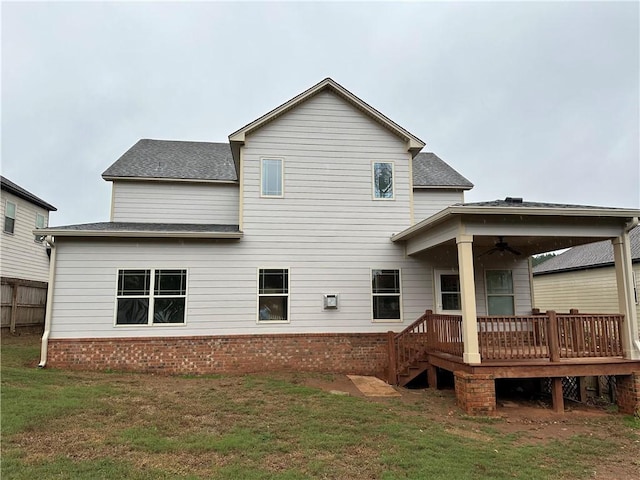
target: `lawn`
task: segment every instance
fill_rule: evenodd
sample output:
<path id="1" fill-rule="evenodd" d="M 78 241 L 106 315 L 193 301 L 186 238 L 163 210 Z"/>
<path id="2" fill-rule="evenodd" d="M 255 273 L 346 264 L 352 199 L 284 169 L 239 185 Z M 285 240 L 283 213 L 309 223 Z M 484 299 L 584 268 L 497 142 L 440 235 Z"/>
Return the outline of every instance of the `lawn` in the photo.
<path id="1" fill-rule="evenodd" d="M 17 479 L 353 479 L 517 479 L 640 478 L 640 423 L 637 419 L 603 411 L 576 411 L 560 417 L 545 409 L 500 411 L 498 418 L 471 418 L 458 411 L 451 391 L 403 391 L 402 398 L 378 400 L 332 392 L 331 388 L 346 386 L 344 377 L 328 375 L 277 374 L 265 375 L 185 377 L 108 372 L 85 372 L 35 368 L 39 354 L 37 337 L 2 337 L 2 381 L 1 402 L 2 480 Z"/>

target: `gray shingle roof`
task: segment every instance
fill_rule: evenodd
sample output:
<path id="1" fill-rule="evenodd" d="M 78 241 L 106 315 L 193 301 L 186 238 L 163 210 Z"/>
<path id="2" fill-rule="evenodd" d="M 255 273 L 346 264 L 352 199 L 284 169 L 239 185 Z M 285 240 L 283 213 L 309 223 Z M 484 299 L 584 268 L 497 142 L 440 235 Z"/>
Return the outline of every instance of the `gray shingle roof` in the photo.
<path id="1" fill-rule="evenodd" d="M 219 143 L 141 139 L 124 154 L 102 174 L 103 178 L 109 179 L 121 177 L 200 180 L 237 181 L 237 175 L 229 143 Z"/>
<path id="2" fill-rule="evenodd" d="M 0 181 L 1 189 L 13 194 L 19 197 L 45 209 L 49 211 L 57 211 L 56 207 L 55 207 L 23 188 L 4 177 L 0 175 Z"/>
<path id="3" fill-rule="evenodd" d="M 414 186 L 423 187 L 438 187 L 468 189 L 472 188 L 473 184 L 433 153 L 420 153 L 414 157 L 413 164 L 413 182 Z"/>
<path id="4" fill-rule="evenodd" d="M 538 202 L 518 201 L 522 199 L 515 199 L 516 201 L 511 201 L 507 199 L 459 204 L 458 205 L 470 206 L 489 207 L 501 207 L 524 208 L 544 208 L 567 209 L 600 209 L 620 210 L 619 208 L 611 207 L 605 207 L 581 205 L 548 203 Z"/>
<path id="5" fill-rule="evenodd" d="M 533 268 L 534 275 L 548 273 L 583 269 L 585 268 L 612 265 L 614 262 L 613 251 L 613 247 L 610 241 L 606 240 L 599 242 L 577 246 L 566 251 L 561 254 L 549 259 Z M 640 227 L 636 227 L 630 232 L 631 256 L 634 261 L 640 261 Z"/>

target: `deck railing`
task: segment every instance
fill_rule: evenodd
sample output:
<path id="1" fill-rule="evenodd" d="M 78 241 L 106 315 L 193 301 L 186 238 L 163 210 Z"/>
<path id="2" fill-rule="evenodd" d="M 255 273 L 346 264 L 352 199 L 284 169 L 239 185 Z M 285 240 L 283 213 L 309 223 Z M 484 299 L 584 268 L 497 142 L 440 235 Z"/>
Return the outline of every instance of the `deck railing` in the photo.
<path id="1" fill-rule="evenodd" d="M 558 314 L 552 311 L 528 316 L 481 316 L 477 318 L 478 341 L 482 361 L 538 360 L 543 359 L 555 362 L 565 359 L 589 357 L 623 357 L 621 333 L 623 318 L 622 314 L 581 314 L 573 310 L 568 314 Z M 446 315 L 436 314 L 428 311 L 400 333 L 388 332 L 389 369 L 388 383 L 397 383 L 398 373 L 426 357 L 427 353 L 442 353 L 462 358 L 464 350 L 462 331 L 462 317 L 458 315 Z"/>

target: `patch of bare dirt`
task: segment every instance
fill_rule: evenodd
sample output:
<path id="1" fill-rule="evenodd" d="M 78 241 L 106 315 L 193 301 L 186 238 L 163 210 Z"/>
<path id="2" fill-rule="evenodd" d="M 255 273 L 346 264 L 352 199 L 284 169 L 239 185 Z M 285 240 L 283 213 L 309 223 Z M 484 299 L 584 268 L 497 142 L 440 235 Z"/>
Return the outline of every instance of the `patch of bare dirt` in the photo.
<path id="1" fill-rule="evenodd" d="M 562 415 L 551 410 L 550 402 L 514 401 L 498 402 L 497 415 L 489 419 L 472 419 L 457 408 L 453 390 L 415 389 L 396 388 L 403 396 L 391 399 L 385 398 L 366 397 L 369 401 L 384 402 L 398 401 L 422 407 L 413 414 L 442 423 L 448 433 L 475 440 L 488 441 L 491 437 L 483 433 L 479 425 L 486 420 L 491 428 L 505 434 L 517 434 L 521 444 L 545 444 L 555 440 L 562 440 L 577 436 L 594 437 L 606 440 L 616 437 L 619 447 L 618 452 L 598 459 L 598 463 L 590 478 L 597 480 L 638 480 L 640 476 L 640 431 L 630 434 L 629 438 L 618 435 L 619 421 L 615 421 L 619 416 L 602 408 L 568 402 Z M 311 377 L 304 381 L 305 385 L 328 391 L 339 390 L 358 397 L 365 397 L 346 376 L 335 375 L 331 377 Z"/>

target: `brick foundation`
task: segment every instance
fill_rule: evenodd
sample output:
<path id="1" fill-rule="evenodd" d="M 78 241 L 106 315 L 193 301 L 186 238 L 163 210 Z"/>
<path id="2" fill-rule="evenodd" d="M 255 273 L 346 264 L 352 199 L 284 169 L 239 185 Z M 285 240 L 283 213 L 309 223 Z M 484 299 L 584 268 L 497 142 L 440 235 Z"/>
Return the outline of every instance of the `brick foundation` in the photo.
<path id="1" fill-rule="evenodd" d="M 616 394 L 617 402 L 620 412 L 640 416 L 640 372 L 634 372 L 632 375 L 626 375 L 616 376 Z"/>
<path id="2" fill-rule="evenodd" d="M 114 369 L 123 371 L 154 372 L 172 374 L 246 373 L 272 371 L 290 371 L 323 372 L 370 375 L 381 375 L 387 366 L 388 360 L 386 334 L 296 334 L 274 335 L 186 337 L 85 339 L 49 339 L 47 367 L 92 370 Z"/>
<path id="3" fill-rule="evenodd" d="M 486 374 L 471 374 L 460 371 L 454 372 L 455 382 L 455 390 L 458 406 L 468 414 L 473 415 L 491 415 L 495 414 L 496 410 L 495 376 Z"/>

